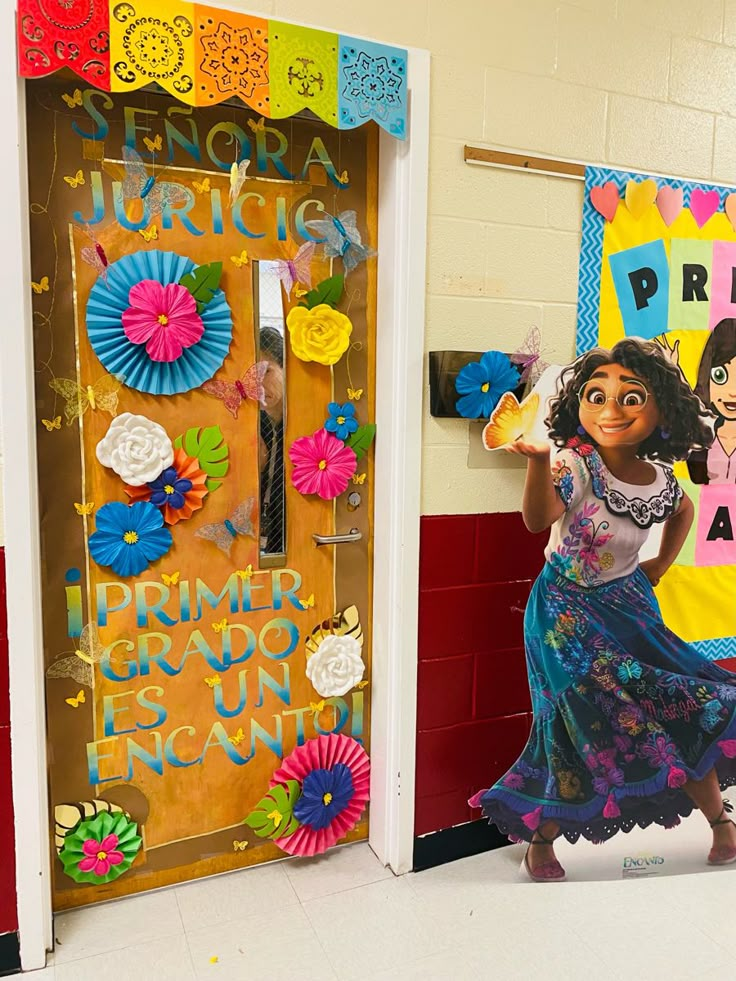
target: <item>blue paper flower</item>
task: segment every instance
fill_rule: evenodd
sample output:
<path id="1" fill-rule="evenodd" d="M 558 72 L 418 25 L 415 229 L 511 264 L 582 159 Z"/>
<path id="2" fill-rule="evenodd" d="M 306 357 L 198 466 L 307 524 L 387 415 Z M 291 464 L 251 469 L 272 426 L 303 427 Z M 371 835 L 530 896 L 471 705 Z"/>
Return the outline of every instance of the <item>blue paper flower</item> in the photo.
<path id="1" fill-rule="evenodd" d="M 126 335 L 123 323 L 123 314 L 130 309 L 130 290 L 145 280 L 152 280 L 164 286 L 179 283 L 183 276 L 197 268 L 192 260 L 172 252 L 145 250 L 124 256 L 108 265 L 106 280 L 98 279 L 90 292 L 86 314 L 87 332 L 92 348 L 102 364 L 111 374 L 121 375 L 127 387 L 155 395 L 169 395 L 188 391 L 199 387 L 219 370 L 228 354 L 232 338 L 232 316 L 223 291 L 219 288 L 200 313 L 204 331 L 199 340 L 185 349 L 177 359 L 169 362 L 152 360 L 144 344 L 134 344 Z"/>
<path id="2" fill-rule="evenodd" d="M 512 364 L 508 356 L 496 351 L 489 351 L 482 355 L 478 362 L 472 362 L 464 366 L 458 374 L 455 385 L 456 390 L 461 397 L 456 401 L 456 408 L 463 417 L 474 419 L 481 418 L 488 418 L 503 394 L 508 391 L 513 391 L 520 386 L 520 373 Z"/>
<path id="3" fill-rule="evenodd" d="M 343 763 L 337 763 L 329 769 L 315 769 L 304 778 L 301 796 L 294 808 L 294 815 L 300 823 L 306 825 L 314 830 L 321 830 L 329 826 L 334 819 L 350 804 L 354 793 L 354 786 L 350 767 Z"/>
<path id="4" fill-rule="evenodd" d="M 175 467 L 169 467 L 154 481 L 150 482 L 148 486 L 151 490 L 150 502 L 160 509 L 167 505 L 176 510 L 182 508 L 185 502 L 185 494 L 192 489 L 192 481 L 186 478 L 179 478 Z"/>
<path id="5" fill-rule="evenodd" d="M 126 577 L 138 575 L 168 551 L 173 541 L 170 531 L 163 527 L 163 515 L 157 507 L 146 501 L 127 506 L 119 502 L 110 502 L 103 505 L 96 514 L 96 531 L 89 537 L 89 548 L 92 558 L 98 565 L 111 568 L 116 575 Z"/>
<path id="6" fill-rule="evenodd" d="M 328 410 L 329 416 L 324 425 L 324 429 L 333 434 L 339 439 L 344 441 L 353 433 L 357 431 L 358 427 L 358 423 L 355 417 L 355 408 L 353 404 L 349 402 L 342 405 L 334 402 L 328 403 Z"/>

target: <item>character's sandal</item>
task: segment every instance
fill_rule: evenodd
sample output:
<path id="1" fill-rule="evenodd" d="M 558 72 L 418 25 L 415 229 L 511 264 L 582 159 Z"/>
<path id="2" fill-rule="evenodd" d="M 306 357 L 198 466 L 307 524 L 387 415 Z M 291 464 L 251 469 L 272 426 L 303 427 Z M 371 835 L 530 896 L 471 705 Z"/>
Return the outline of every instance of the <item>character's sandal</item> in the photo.
<path id="1" fill-rule="evenodd" d="M 711 865 L 726 865 L 736 862 L 736 846 L 714 846 L 709 853 L 707 861 Z M 709 822 L 711 828 L 730 823 L 736 827 L 736 822 L 727 816 L 728 811 L 730 807 L 724 806 L 721 811 L 717 819 Z"/>
<path id="2" fill-rule="evenodd" d="M 555 839 L 548 839 L 537 830 L 538 841 L 532 841 L 529 845 L 524 857 L 523 865 L 531 881 L 536 882 L 560 882 L 565 880 L 566 874 L 564 869 L 556 859 L 540 864 L 533 871 L 528 862 L 529 848 L 535 845 L 542 844 L 552 845 Z"/>

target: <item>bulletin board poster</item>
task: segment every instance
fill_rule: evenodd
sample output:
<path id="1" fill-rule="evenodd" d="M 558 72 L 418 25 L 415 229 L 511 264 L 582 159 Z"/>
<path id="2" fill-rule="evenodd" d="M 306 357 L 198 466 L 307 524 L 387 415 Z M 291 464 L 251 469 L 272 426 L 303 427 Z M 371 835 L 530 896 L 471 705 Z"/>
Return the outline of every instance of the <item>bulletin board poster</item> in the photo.
<path id="1" fill-rule="evenodd" d="M 310 116 L 272 122 L 241 106 L 185 107 L 163 92 L 105 93 L 60 76 L 27 82 L 32 291 L 51 847 L 54 909 L 71 908 L 297 854 L 315 854 L 340 841 L 366 838 L 370 709 L 372 448 L 350 451 L 347 441 L 374 419 L 375 311 L 377 225 L 377 132 L 373 124 L 343 133 Z M 322 496 L 296 479 L 297 462 L 323 490 L 321 462 L 329 456 L 332 491 Z M 312 535 L 335 536 L 336 530 L 360 532 L 350 546 L 316 547 Z M 357 228 L 366 248 L 327 249 L 328 240 Z M 289 452 L 305 436 L 306 448 L 298 461 Z M 356 255 L 347 277 L 344 255 Z"/>
<path id="2" fill-rule="evenodd" d="M 736 377 L 736 194 L 733 188 L 593 167 L 586 169 L 579 276 L 577 348 L 578 355 L 598 346 L 608 349 L 627 336 L 660 341 L 677 352 L 676 359 L 688 384 L 714 413 L 715 441 L 710 451 L 675 465 L 675 473 L 695 506 L 696 516 L 689 536 L 677 560 L 656 591 L 666 624 L 710 659 L 736 658 Z"/>

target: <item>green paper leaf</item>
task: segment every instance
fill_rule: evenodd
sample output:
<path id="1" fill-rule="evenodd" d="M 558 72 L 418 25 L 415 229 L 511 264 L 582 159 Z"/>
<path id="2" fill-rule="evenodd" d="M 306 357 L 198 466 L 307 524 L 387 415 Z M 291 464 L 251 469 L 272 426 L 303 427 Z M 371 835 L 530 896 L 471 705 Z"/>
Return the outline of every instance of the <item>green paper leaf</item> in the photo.
<path id="1" fill-rule="evenodd" d="M 242 822 L 255 831 L 257 837 L 266 838 L 277 838 L 290 836 L 300 826 L 298 821 L 293 814 L 293 810 L 301 794 L 301 788 L 299 782 L 295 780 L 290 780 L 283 784 L 277 784 L 260 800 L 253 811 Z"/>
<path id="2" fill-rule="evenodd" d="M 375 437 L 376 431 L 376 424 L 368 424 L 358 428 L 349 438 L 346 442 L 346 445 L 353 449 L 356 455 L 358 462 L 363 458 L 370 447 Z"/>
<path id="3" fill-rule="evenodd" d="M 185 287 L 193 296 L 197 305 L 197 312 L 201 313 L 211 301 L 219 287 L 222 271 L 222 262 L 214 262 L 196 267 L 193 271 L 185 275 L 180 279 L 179 284 Z"/>
<path id="4" fill-rule="evenodd" d="M 327 304 L 334 307 L 342 297 L 344 288 L 344 276 L 341 274 L 337 274 L 321 282 L 313 289 L 307 293 L 300 305 L 306 306 L 309 310 L 320 304 Z"/>
<path id="5" fill-rule="evenodd" d="M 181 449 L 189 456 L 197 459 L 200 467 L 207 475 L 206 487 L 210 493 L 219 488 L 222 482 L 221 478 L 227 474 L 229 467 L 229 449 L 218 425 L 204 428 L 195 427 L 188 430 L 174 441 L 174 448 Z"/>

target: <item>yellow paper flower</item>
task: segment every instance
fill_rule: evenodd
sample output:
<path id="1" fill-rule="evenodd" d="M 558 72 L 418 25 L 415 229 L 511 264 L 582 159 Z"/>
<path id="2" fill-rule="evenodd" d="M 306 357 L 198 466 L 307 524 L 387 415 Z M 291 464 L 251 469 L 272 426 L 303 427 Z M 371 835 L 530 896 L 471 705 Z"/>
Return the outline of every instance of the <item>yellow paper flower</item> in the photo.
<path id="1" fill-rule="evenodd" d="M 328 366 L 337 363 L 348 348 L 353 327 L 351 319 L 326 304 L 320 304 L 310 309 L 300 306 L 294 307 L 287 316 L 287 326 L 289 330 L 292 350 L 299 359 L 307 362 L 312 361 Z"/>

